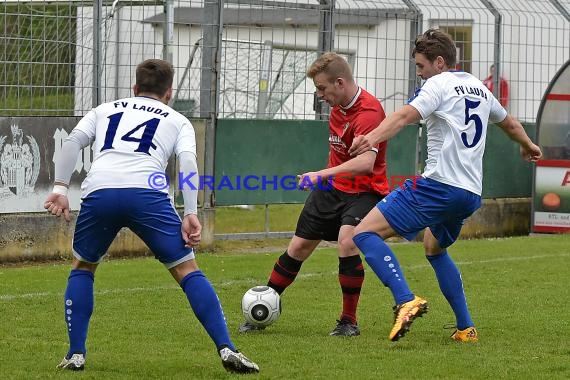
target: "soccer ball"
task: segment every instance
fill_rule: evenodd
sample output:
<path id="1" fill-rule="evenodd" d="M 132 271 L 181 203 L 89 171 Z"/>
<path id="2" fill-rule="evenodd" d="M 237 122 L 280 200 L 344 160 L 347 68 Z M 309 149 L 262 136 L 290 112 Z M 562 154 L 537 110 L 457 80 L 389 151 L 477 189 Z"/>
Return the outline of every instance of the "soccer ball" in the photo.
<path id="1" fill-rule="evenodd" d="M 247 291 L 242 298 L 242 311 L 246 321 L 258 327 L 265 327 L 275 322 L 279 317 L 281 313 L 281 303 L 279 294 L 273 289 L 267 286 L 255 286 Z"/>

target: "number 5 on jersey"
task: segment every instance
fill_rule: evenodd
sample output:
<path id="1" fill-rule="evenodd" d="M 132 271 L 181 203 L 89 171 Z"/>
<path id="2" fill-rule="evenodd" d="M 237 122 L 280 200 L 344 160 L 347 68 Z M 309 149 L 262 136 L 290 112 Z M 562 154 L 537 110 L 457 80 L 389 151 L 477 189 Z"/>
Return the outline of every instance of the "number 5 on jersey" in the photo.
<path id="1" fill-rule="evenodd" d="M 465 98 L 465 125 L 468 125 L 471 120 L 475 123 L 475 135 L 471 144 L 467 140 L 467 132 L 462 132 L 461 136 L 463 144 L 468 148 L 474 147 L 478 143 L 482 136 L 483 129 L 483 125 L 480 117 L 476 113 L 470 114 L 469 111 L 474 110 L 480 105 L 481 101 L 472 101 Z"/>

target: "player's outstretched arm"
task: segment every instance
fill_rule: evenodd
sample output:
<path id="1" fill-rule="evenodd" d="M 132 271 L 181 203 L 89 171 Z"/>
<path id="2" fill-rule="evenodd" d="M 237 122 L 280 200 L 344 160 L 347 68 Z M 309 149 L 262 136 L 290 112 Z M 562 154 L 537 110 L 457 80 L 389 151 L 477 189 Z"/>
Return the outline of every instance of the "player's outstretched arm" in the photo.
<path id="1" fill-rule="evenodd" d="M 341 164 L 334 167 L 322 169 L 322 170 L 314 172 L 307 172 L 297 176 L 298 180 L 298 187 L 303 190 L 307 190 L 311 188 L 309 184 L 316 186 L 330 178 L 341 174 L 344 176 L 348 176 L 367 175 L 372 173 L 378 149 L 375 148 L 368 151 Z"/>
<path id="2" fill-rule="evenodd" d="M 507 117 L 502 121 L 497 124 L 509 137 L 520 145 L 520 153 L 523 159 L 530 162 L 535 162 L 542 157 L 542 152 L 539 146 L 533 143 L 529 136 L 528 136 L 521 123 L 511 115 L 507 115 Z"/>
<path id="3" fill-rule="evenodd" d="M 421 120 L 421 116 L 417 109 L 409 105 L 404 105 L 402 108 L 386 117 L 375 129 L 366 135 L 356 137 L 349 149 L 349 154 L 356 156 L 370 150 L 374 146 L 395 136 L 401 129 L 407 125 L 415 123 Z"/>

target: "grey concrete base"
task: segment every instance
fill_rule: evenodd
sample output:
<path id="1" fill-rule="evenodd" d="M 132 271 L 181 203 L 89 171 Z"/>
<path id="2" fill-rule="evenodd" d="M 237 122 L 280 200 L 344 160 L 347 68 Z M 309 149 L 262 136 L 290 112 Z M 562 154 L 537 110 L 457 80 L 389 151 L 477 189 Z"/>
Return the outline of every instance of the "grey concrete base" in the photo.
<path id="1" fill-rule="evenodd" d="M 72 241 L 77 212 L 74 212 L 71 222 L 67 223 L 61 218 L 57 218 L 46 213 L 18 214 L 0 214 L 0 263 L 31 261 L 42 261 L 66 258 L 72 258 Z M 128 229 L 122 229 L 119 233 L 108 251 L 108 255 L 112 257 L 137 256 L 152 256 L 152 252 L 148 249 L 141 239 Z M 203 226 L 201 249 L 207 250 L 213 249 L 214 239 L 213 227 L 214 215 L 213 209 L 206 212 L 200 210 L 199 217 Z"/>
<path id="2" fill-rule="evenodd" d="M 68 224 L 62 219 L 43 214 L 0 214 L 0 262 L 42 261 L 52 259 L 71 258 L 71 243 L 75 219 Z M 462 230 L 461 238 L 500 237 L 518 235 L 528 235 L 530 231 L 531 200 L 527 198 L 522 199 L 488 199 L 484 200 L 482 207 L 471 217 L 467 221 Z M 109 256 L 113 257 L 126 256 L 143 256 L 152 254 L 140 239 L 129 230 L 123 228 L 109 249 Z M 200 216 L 203 226 L 202 250 L 208 250 L 213 248 L 214 240 L 214 209 L 201 210 Z"/>
<path id="3" fill-rule="evenodd" d="M 531 217 L 531 198 L 503 198 L 501 199 L 484 199 L 481 208 L 474 213 L 466 222 L 462 230 L 461 237 L 466 238 L 497 237 L 527 235 L 530 233 Z"/>
<path id="4" fill-rule="evenodd" d="M 530 233 L 531 213 L 531 198 L 502 198 L 500 199 L 484 199 L 480 208 L 470 217 L 465 222 L 460 235 L 460 239 L 468 239 L 527 235 Z M 423 233 L 419 233 L 414 241 L 423 241 Z M 390 240 L 397 242 L 405 240 L 401 238 L 397 237 Z"/>

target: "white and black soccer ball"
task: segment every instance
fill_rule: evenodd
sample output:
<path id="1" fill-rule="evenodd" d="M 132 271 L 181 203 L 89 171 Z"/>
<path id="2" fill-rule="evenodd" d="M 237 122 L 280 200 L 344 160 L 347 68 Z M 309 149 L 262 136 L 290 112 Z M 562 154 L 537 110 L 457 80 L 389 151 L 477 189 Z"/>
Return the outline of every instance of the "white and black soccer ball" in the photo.
<path id="1" fill-rule="evenodd" d="M 246 321 L 258 327 L 266 327 L 275 322 L 279 317 L 281 313 L 281 302 L 279 294 L 273 289 L 267 286 L 255 286 L 247 291 L 242 298 L 242 311 Z"/>

